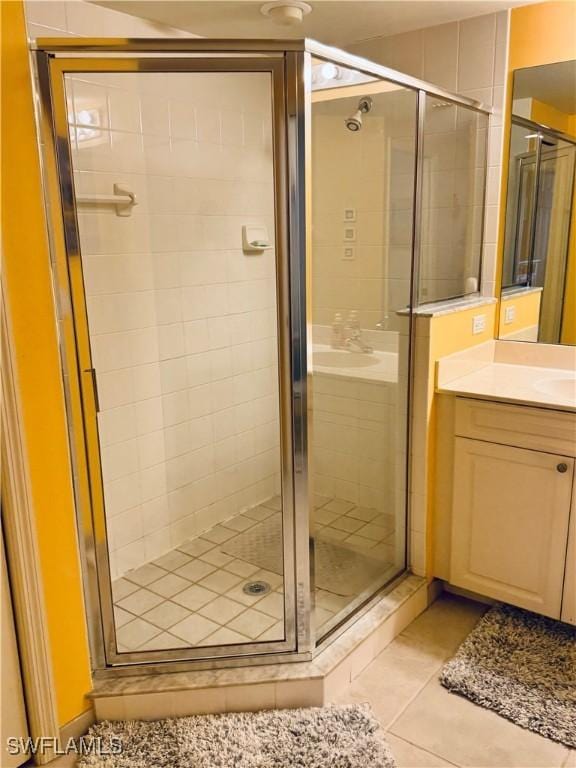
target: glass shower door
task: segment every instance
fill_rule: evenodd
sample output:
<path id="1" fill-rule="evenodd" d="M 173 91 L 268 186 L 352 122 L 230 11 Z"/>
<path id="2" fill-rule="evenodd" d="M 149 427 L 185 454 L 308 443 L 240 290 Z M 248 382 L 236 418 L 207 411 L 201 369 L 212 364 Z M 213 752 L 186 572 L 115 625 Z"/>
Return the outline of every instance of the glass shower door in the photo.
<path id="1" fill-rule="evenodd" d="M 281 319 L 287 315 L 287 255 L 283 235 L 282 187 L 284 170 L 282 60 L 257 60 L 141 62 L 117 61 L 55 60 L 52 83 L 70 278 L 86 435 L 98 583 L 107 664 L 185 659 L 295 650 L 294 547 L 292 481 L 290 374 L 279 362 L 289 348 L 288 330 Z"/>
<path id="2" fill-rule="evenodd" d="M 417 93 L 407 88 L 318 60 L 312 63 L 312 186 L 309 336 L 312 342 L 310 387 L 311 417 L 310 454 L 314 508 L 311 512 L 311 534 L 314 544 L 313 582 L 315 627 L 317 643 L 406 568 L 406 494 L 409 366 L 412 281 L 412 250 L 416 156 Z"/>

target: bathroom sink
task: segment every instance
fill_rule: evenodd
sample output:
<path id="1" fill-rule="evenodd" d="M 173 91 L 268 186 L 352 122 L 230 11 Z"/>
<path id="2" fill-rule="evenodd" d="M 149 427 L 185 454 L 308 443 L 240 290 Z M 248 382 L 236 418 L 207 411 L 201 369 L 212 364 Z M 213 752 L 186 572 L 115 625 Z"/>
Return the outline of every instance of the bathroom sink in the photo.
<path id="1" fill-rule="evenodd" d="M 546 378 L 535 382 L 534 387 L 541 392 L 564 399 L 576 400 L 576 378 L 573 376 L 560 378 Z"/>
<path id="2" fill-rule="evenodd" d="M 313 353 L 313 361 L 314 365 L 326 367 L 345 368 L 359 368 L 377 365 L 379 361 L 377 356 L 370 353 L 366 353 L 341 350 L 322 350 Z"/>

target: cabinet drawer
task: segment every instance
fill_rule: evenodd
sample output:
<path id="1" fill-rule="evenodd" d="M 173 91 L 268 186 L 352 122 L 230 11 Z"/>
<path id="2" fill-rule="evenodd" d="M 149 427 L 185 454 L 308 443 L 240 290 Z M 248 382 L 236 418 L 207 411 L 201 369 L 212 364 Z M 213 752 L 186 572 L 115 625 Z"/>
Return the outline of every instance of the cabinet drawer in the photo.
<path id="1" fill-rule="evenodd" d="M 457 398 L 455 406 L 455 435 L 485 441 L 572 456 L 576 456 L 576 413 L 512 405 L 462 398 Z"/>

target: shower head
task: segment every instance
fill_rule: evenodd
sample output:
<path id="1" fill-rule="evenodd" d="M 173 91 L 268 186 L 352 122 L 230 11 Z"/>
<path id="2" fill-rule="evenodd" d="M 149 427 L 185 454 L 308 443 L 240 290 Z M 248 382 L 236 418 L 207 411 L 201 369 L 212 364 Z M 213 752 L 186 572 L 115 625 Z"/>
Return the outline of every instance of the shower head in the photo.
<path id="1" fill-rule="evenodd" d="M 345 119 L 345 124 L 348 130 L 355 132 L 359 131 L 362 127 L 363 115 L 371 111 L 373 104 L 371 97 L 364 97 L 358 102 L 358 107 L 354 114 Z"/>

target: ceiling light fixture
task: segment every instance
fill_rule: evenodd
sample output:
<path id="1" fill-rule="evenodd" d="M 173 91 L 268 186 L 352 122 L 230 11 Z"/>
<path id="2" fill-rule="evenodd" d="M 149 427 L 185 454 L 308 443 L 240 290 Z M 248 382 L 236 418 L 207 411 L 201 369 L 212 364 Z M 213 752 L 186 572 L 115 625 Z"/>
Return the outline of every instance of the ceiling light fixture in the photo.
<path id="1" fill-rule="evenodd" d="M 302 23 L 303 17 L 312 11 L 312 7 L 307 3 L 300 0 L 275 0 L 264 4 L 260 9 L 261 13 L 273 20 L 277 24 L 285 26 L 292 26 Z"/>

